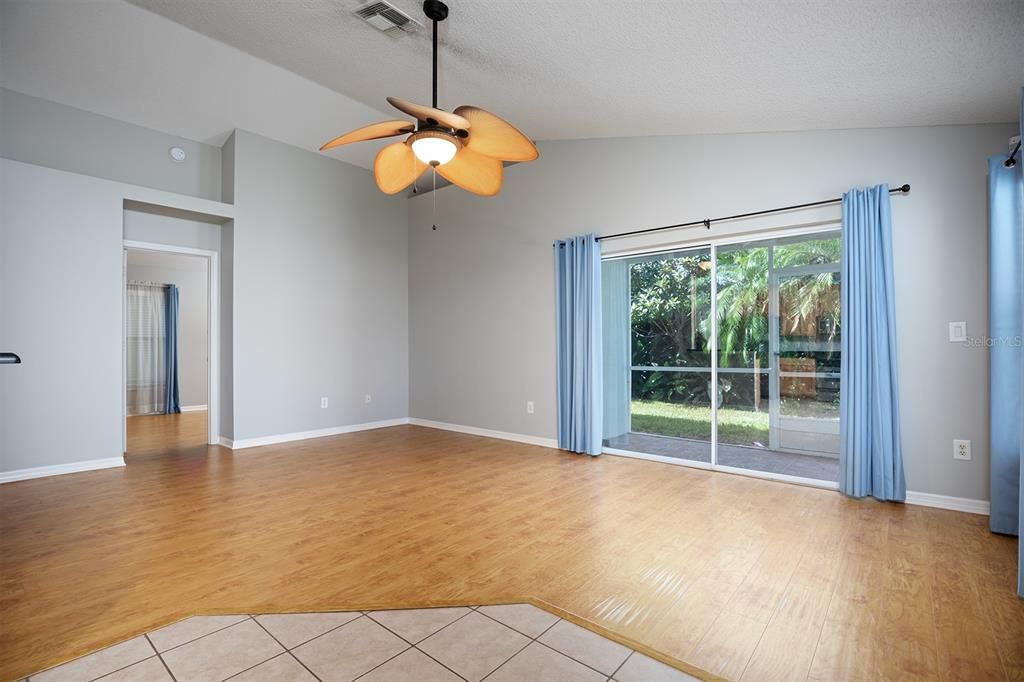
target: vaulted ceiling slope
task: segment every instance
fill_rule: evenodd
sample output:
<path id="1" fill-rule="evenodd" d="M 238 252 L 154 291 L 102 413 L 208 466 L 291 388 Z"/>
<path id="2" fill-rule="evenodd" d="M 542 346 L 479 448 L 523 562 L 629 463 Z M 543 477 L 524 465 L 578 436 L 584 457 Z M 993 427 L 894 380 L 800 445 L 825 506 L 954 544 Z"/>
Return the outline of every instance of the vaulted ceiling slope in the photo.
<path id="1" fill-rule="evenodd" d="M 1014 121 L 1024 67 L 1024 3 L 1019 0 L 726 0 L 449 0 L 452 15 L 441 26 L 441 107 L 474 104 L 500 113 L 537 139 L 817 129 Z M 390 95 L 429 103 L 429 31 L 394 36 L 376 31 L 349 14 L 362 0 L 131 0 L 144 7 L 376 108 Z M 424 21 L 420 0 L 393 0 L 395 6 Z"/>
<path id="2" fill-rule="evenodd" d="M 220 146 L 235 127 L 313 151 L 340 129 L 353 128 L 384 117 L 385 102 L 374 108 L 148 11 L 119 0 L 0 0 L 0 86 L 184 138 Z M 331 154 L 338 158 L 370 169 L 377 147 L 381 145 L 354 146 Z"/>
<path id="3" fill-rule="evenodd" d="M 1024 65 L 1024 3 L 1019 0 L 789 0 L 780 3 L 757 0 L 448 0 L 453 14 L 441 26 L 441 107 L 472 104 L 498 112 L 536 139 L 764 131 L 1014 121 Z M 1 0 L 0 11 L 0 86 L 195 140 L 219 144 L 235 126 L 310 150 L 342 131 L 394 116 L 384 99 L 388 95 L 429 102 L 430 33 L 384 35 L 350 14 L 361 0 L 171 0 Z M 334 150 L 330 155 L 367 167 L 386 140 Z M 401 9 L 421 19 L 420 0 L 393 0 Z"/>

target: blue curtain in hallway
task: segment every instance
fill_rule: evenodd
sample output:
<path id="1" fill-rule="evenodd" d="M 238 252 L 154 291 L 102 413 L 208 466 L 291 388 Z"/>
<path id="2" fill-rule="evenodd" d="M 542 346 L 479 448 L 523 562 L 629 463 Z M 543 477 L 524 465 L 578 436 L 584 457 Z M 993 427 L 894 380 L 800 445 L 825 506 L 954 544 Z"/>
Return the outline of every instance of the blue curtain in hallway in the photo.
<path id="1" fill-rule="evenodd" d="M 557 394 L 558 444 L 561 449 L 598 456 L 602 450 L 603 417 L 601 267 L 600 245 L 593 233 L 555 242 L 554 247 L 556 294 L 557 352 Z"/>
<path id="2" fill-rule="evenodd" d="M 855 189 L 843 195 L 842 251 L 840 433 L 840 491 L 854 497 L 872 496 L 881 500 L 905 500 L 906 491 L 902 458 L 898 399 L 890 197 L 887 184 L 865 189 Z"/>
<path id="3" fill-rule="evenodd" d="M 178 347 L 179 289 L 174 284 L 167 284 L 166 289 L 165 331 L 166 337 L 165 349 L 166 391 L 165 397 L 166 413 L 181 413 L 180 403 L 178 373 Z"/>
<path id="4" fill-rule="evenodd" d="M 1024 469 L 1024 352 L 1020 344 L 1024 332 L 1024 183 L 1022 171 L 1023 164 L 1019 152 L 1012 160 L 1002 153 L 988 159 L 989 201 L 989 220 L 990 420 L 990 488 L 991 494 L 990 529 L 997 533 L 1018 535 L 1024 524 L 1024 490 L 1021 473 Z M 1024 550 L 1022 548 L 1018 568 L 1018 593 L 1024 597 Z M 1022 93 L 1022 118 L 1024 118 L 1024 93 Z"/>

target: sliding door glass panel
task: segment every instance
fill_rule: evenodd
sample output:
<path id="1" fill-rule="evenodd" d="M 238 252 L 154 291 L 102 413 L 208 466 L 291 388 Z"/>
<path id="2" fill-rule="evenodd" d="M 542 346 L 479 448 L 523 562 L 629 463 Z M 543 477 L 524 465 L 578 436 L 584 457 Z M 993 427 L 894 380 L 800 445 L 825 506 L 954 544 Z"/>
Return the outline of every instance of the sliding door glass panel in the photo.
<path id="1" fill-rule="evenodd" d="M 605 422 L 606 445 L 612 448 L 711 463 L 711 398 L 713 391 L 709 345 L 711 296 L 710 248 L 701 248 L 603 263 L 603 284 L 606 297 L 604 310 L 606 413 L 610 404 L 615 416 Z M 621 385 L 624 372 L 628 378 L 628 401 L 623 399 Z M 619 417 L 628 404 L 628 425 L 625 430 Z M 624 343 L 628 343 L 628 354 L 621 353 Z M 622 293 L 622 283 L 628 284 L 628 291 Z M 607 357 L 610 343 L 613 357 Z M 614 388 L 607 389 L 610 380 Z"/>
<path id="2" fill-rule="evenodd" d="M 780 334 L 779 343 L 779 389 L 778 448 L 785 451 L 838 458 L 839 451 L 840 315 L 840 276 L 838 272 L 826 271 L 815 274 L 778 276 Z"/>
<path id="3" fill-rule="evenodd" d="M 717 282 L 719 389 L 723 396 L 718 413 L 718 465 L 835 482 L 838 478 L 840 321 L 840 244 L 837 232 L 806 237 L 755 241 L 717 248 Z"/>

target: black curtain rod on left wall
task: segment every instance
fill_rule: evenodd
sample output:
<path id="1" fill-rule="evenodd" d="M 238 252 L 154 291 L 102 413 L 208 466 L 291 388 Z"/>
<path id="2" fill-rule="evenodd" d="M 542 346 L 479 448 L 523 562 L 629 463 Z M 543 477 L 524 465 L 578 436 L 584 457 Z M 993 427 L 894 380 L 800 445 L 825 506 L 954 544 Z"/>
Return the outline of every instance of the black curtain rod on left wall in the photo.
<path id="1" fill-rule="evenodd" d="M 842 202 L 842 197 L 830 199 L 751 212 L 715 218 L 711 218 L 664 226 L 636 230 L 597 237 L 597 241 L 601 241 L 672 229 L 703 226 L 709 230 L 712 223 L 717 222 L 734 220 L 788 211 L 827 205 Z M 889 193 L 908 193 L 910 189 L 910 184 L 904 184 L 898 187 L 890 188 Z"/>

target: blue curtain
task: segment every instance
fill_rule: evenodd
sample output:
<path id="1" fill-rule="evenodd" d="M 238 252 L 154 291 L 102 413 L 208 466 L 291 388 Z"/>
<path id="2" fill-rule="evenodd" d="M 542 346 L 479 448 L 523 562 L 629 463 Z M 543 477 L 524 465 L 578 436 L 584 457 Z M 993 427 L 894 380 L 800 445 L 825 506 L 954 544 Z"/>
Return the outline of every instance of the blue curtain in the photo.
<path id="1" fill-rule="evenodd" d="M 603 411 L 601 293 L 601 266 L 600 247 L 594 233 L 555 242 L 554 247 L 556 289 L 558 442 L 559 448 L 598 456 L 602 450 Z"/>
<path id="2" fill-rule="evenodd" d="M 1024 264 L 1024 161 L 1019 153 L 1010 160 L 1002 153 L 988 159 L 989 201 L 989 264 L 990 436 L 990 529 L 997 533 L 1019 535 L 1024 525 L 1024 395 Z M 1024 543 L 1020 543 L 1017 593 L 1024 598 Z M 1021 100 L 1022 131 L 1024 129 L 1024 90 Z"/>
<path id="3" fill-rule="evenodd" d="M 842 253 L 840 447 L 840 489 L 844 494 L 856 497 L 872 496 L 882 500 L 904 500 L 906 495 L 901 446 L 898 399 L 890 197 L 887 184 L 862 190 L 855 189 L 843 195 Z"/>
<path id="4" fill-rule="evenodd" d="M 1019 340 L 1024 332 L 1021 305 L 1024 276 L 1024 237 L 1021 230 L 1022 214 L 1021 164 L 1006 166 L 1007 155 L 1000 154 L 989 159 L 989 238 L 990 398 L 990 460 L 991 494 L 990 527 L 994 532 L 1017 535 L 1019 531 L 1019 507 L 1021 436 L 1021 387 L 1022 355 Z"/>
<path id="5" fill-rule="evenodd" d="M 166 413 L 181 413 L 178 376 L 178 335 L 179 293 L 178 288 L 172 284 L 167 284 L 166 289 L 167 300 L 165 326 L 166 339 L 165 348 L 166 390 L 165 400 L 166 408 Z"/>

